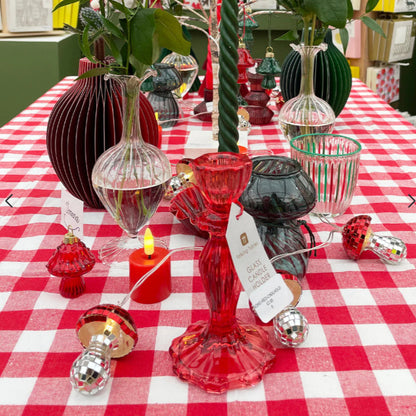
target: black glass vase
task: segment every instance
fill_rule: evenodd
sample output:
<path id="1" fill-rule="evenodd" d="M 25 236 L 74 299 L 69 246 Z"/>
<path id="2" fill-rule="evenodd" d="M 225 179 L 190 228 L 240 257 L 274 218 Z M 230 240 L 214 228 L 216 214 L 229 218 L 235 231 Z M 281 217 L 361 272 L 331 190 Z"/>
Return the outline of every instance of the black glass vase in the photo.
<path id="1" fill-rule="evenodd" d="M 301 228 L 307 222 L 298 220 L 314 208 L 316 201 L 316 192 L 312 181 L 297 161 L 283 156 L 260 156 L 252 159 L 253 167 L 250 180 L 240 199 L 242 204 L 247 212 L 254 217 L 259 234 L 267 254 L 271 258 L 279 254 L 298 251 L 307 248 L 307 243 Z M 286 257 L 277 261 L 273 264 L 276 271 L 285 271 L 300 278 L 305 275 L 309 257 L 307 252 Z"/>

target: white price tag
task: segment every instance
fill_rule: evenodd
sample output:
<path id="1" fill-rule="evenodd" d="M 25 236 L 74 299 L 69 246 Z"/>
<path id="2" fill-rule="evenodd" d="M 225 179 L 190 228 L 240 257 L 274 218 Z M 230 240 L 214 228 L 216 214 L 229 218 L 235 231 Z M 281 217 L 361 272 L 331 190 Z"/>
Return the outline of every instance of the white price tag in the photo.
<path id="1" fill-rule="evenodd" d="M 235 268 L 238 276 L 243 286 L 259 317 L 263 322 L 267 323 L 283 309 L 293 301 L 293 294 L 284 282 L 282 276 L 276 272 L 265 251 L 259 236 L 254 220 L 248 213 L 244 212 L 240 215 L 240 207 L 236 204 L 232 204 L 226 233 L 226 237 Z"/>
<path id="2" fill-rule="evenodd" d="M 239 133 L 239 136 L 238 145 L 243 146 L 243 147 L 248 148 L 248 131 L 242 131 L 240 129 Z"/>
<path id="3" fill-rule="evenodd" d="M 69 193 L 66 189 L 61 189 L 61 224 L 67 229 L 71 228 L 74 235 L 81 239 L 83 236 L 83 211 L 84 205 L 83 201 L 79 200 Z"/>
<path id="4" fill-rule="evenodd" d="M 213 110 L 213 103 L 211 100 L 210 102 L 206 102 L 206 111 L 208 112 L 212 112 Z"/>

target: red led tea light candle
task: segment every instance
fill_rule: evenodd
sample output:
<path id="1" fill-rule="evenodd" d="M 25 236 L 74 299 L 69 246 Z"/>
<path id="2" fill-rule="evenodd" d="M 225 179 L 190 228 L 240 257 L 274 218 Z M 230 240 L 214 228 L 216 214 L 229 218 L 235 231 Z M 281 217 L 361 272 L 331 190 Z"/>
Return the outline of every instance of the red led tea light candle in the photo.
<path id="1" fill-rule="evenodd" d="M 141 284 L 138 288 L 134 290 L 130 296 L 134 301 L 146 304 L 157 303 L 167 298 L 171 292 L 171 262 L 169 257 L 164 263 Z M 135 251 L 131 254 L 129 259 L 130 277 L 130 285 L 129 290 L 132 290 L 137 281 L 159 263 L 169 252 L 165 247 L 155 247 L 153 235 L 148 227 L 144 235 L 144 247 Z"/>

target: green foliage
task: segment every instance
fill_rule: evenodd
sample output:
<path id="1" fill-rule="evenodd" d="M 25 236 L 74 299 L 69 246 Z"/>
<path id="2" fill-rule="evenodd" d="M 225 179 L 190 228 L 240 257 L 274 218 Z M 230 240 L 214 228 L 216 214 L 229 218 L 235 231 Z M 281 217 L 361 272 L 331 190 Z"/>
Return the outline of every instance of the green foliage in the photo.
<path id="1" fill-rule="evenodd" d="M 304 0 L 303 3 L 305 8 L 311 12 L 309 13 L 316 15 L 316 17 L 326 27 L 331 26 L 338 28 L 344 28 L 347 21 L 347 0 Z"/>
<path id="2" fill-rule="evenodd" d="M 57 4 L 53 10 L 54 11 L 58 10 L 60 8 L 70 4 L 75 3 L 79 1 L 80 5 L 82 5 L 90 2 L 88 1 L 90 0 L 62 0 L 61 2 Z"/>
<path id="3" fill-rule="evenodd" d="M 342 28 L 338 30 L 340 30 L 340 34 L 341 42 L 343 46 L 343 50 L 346 51 L 348 45 L 349 39 L 349 34 L 347 29 L 346 28 Z"/>
<path id="4" fill-rule="evenodd" d="M 353 18 L 353 9 L 351 0 L 276 0 L 278 5 L 298 16 L 302 20 L 303 26 L 303 42 L 307 45 L 315 45 L 322 42 L 329 27 L 340 29 L 341 39 L 345 50 L 348 43 L 348 33 L 344 26 Z M 371 29 L 385 36 L 380 26 L 372 19 L 368 16 L 363 15 L 358 18 Z M 371 12 L 377 4 L 379 0 L 367 0 L 365 11 L 367 13 Z M 295 40 L 297 37 L 293 31 L 291 31 L 276 40 Z"/>
<path id="5" fill-rule="evenodd" d="M 376 6 L 378 4 L 379 0 L 368 0 L 366 6 L 366 10 L 365 8 L 366 13 L 368 13 L 372 11 Z"/>
<path id="6" fill-rule="evenodd" d="M 385 38 L 386 38 L 386 35 L 381 27 L 377 24 L 375 20 L 374 20 L 368 16 L 363 16 L 360 18 L 362 22 L 368 26 L 368 28 L 378 33 Z"/>
<path id="7" fill-rule="evenodd" d="M 181 26 L 175 17 L 167 11 L 149 6 L 147 1 L 144 7 L 140 2 L 135 6 L 131 8 L 126 7 L 123 0 L 109 0 L 106 5 L 103 0 L 100 0 L 100 10 L 96 12 L 89 8 L 82 8 L 80 14 L 80 19 L 84 26 L 82 30 L 70 27 L 71 31 L 79 34 L 81 51 L 91 62 L 95 60 L 92 48 L 95 42 L 103 40 L 115 60 L 110 69 L 115 72 L 120 73 L 142 75 L 147 67 L 155 62 L 159 56 L 162 47 L 187 56 L 190 52 L 190 42 L 183 37 Z M 78 0 L 62 0 L 54 10 L 72 3 Z M 81 4 L 89 3 L 89 0 L 81 0 Z"/>

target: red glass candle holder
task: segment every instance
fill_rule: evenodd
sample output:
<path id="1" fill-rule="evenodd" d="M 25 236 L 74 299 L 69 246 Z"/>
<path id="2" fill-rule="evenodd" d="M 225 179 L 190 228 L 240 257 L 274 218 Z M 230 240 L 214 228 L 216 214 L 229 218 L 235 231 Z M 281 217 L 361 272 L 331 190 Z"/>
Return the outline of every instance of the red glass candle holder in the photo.
<path id="1" fill-rule="evenodd" d="M 249 387 L 259 382 L 265 373 L 273 364 L 275 357 L 275 349 L 269 341 L 267 332 L 256 325 L 243 324 L 236 319 L 236 308 L 241 286 L 235 270 L 225 236 L 231 202 L 236 202 L 246 186 L 251 173 L 251 162 L 247 155 L 228 153 L 213 153 L 202 156 L 191 162 L 198 188 L 204 200 L 204 210 L 197 206 L 197 212 L 190 212 L 189 217 L 198 224 L 199 228 L 209 232 L 210 237 L 201 254 L 199 261 L 200 272 L 210 311 L 210 321 L 199 321 L 190 325 L 184 334 L 173 340 L 169 351 L 173 362 L 173 370 L 178 377 L 212 393 L 221 393 L 229 389 Z M 192 209 L 192 204 L 187 208 Z"/>

